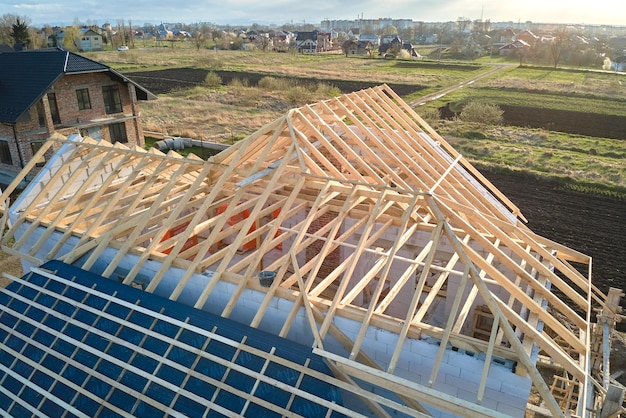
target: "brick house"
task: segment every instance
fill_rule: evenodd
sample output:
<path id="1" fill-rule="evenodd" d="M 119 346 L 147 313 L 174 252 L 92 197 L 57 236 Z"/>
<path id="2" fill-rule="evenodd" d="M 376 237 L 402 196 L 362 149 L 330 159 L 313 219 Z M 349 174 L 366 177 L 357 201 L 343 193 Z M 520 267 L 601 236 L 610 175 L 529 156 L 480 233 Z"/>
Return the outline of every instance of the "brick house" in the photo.
<path id="1" fill-rule="evenodd" d="M 45 141 L 57 132 L 64 135 L 76 133 L 98 140 L 126 143 L 131 147 L 145 145 L 137 100 L 156 100 L 156 96 L 126 77 L 107 66 L 74 53 L 57 48 L 39 50 L 0 53 L 0 171 L 17 171 L 26 165 Z M 45 156 L 39 163 L 45 163 Z"/>

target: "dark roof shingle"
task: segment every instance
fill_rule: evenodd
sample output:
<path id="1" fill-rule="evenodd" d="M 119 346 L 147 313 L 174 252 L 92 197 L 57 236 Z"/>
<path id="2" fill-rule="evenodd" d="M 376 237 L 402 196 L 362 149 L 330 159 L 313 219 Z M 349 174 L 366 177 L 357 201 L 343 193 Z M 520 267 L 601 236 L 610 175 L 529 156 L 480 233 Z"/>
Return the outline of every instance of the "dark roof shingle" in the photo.
<path id="1" fill-rule="evenodd" d="M 76 74 L 90 72 L 108 72 L 120 82 L 130 82 L 136 85 L 137 99 L 144 100 L 155 98 L 153 94 L 105 65 L 71 52 L 56 48 L 15 52 L 8 52 L 0 54 L 0 122 L 15 123 L 65 74 Z"/>

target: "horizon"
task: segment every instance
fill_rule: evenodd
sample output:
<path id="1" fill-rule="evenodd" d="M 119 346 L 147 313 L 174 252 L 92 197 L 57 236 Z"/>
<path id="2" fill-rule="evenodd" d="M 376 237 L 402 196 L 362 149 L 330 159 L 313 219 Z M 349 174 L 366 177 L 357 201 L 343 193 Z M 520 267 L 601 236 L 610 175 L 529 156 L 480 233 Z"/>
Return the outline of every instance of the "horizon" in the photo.
<path id="1" fill-rule="evenodd" d="M 91 22 L 101 25 L 107 22 L 113 24 L 119 20 L 130 21 L 136 25 L 157 24 L 165 21 L 190 24 L 208 22 L 220 25 L 236 25 L 249 26 L 253 24 L 272 26 L 313 24 L 318 25 L 325 20 L 387 19 L 391 16 L 395 19 L 406 19 L 416 22 L 441 23 L 455 21 L 459 19 L 490 21 L 495 23 L 564 25 L 607 26 L 626 26 L 626 10 L 615 7 L 613 1 L 599 0 L 592 4 L 579 0 L 548 2 L 537 0 L 527 0 L 522 6 L 513 1 L 489 0 L 477 3 L 466 0 L 442 0 L 435 6 L 428 0 L 389 0 L 383 4 L 372 0 L 364 0 L 357 5 L 321 4 L 313 10 L 305 4 L 295 3 L 285 0 L 279 0 L 265 5 L 251 0 L 233 0 L 227 5 L 215 0 L 189 0 L 174 7 L 168 1 L 154 0 L 149 3 L 141 1 L 131 3 L 112 0 L 105 5 L 82 3 L 60 4 L 51 0 L 39 0 L 36 4 L 29 0 L 21 1 L 7 4 L 4 12 L 28 18 L 31 26 L 69 26 L 76 22 L 85 23 Z"/>

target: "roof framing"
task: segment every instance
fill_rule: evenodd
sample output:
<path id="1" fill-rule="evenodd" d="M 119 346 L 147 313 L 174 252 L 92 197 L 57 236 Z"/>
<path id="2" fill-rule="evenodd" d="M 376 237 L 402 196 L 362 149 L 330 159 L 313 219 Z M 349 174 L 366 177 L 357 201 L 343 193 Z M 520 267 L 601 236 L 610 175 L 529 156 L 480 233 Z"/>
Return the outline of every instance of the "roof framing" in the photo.
<path id="1" fill-rule="evenodd" d="M 350 355 L 345 361 L 371 366 L 375 363 L 360 348 L 369 325 L 399 334 L 390 365 L 379 372 L 400 385 L 394 369 L 406 338 L 433 337 L 442 343 L 429 383 L 432 387 L 447 343 L 459 348 L 517 362 L 528 373 L 550 412 L 556 415 L 564 415 L 535 366 L 537 352 L 548 355 L 580 383 L 583 392 L 593 385 L 601 394 L 606 391 L 590 373 L 590 313 L 595 306 L 607 310 L 606 297 L 591 281 L 591 258 L 532 232 L 515 206 L 388 87 L 384 85 L 294 109 L 206 162 L 196 157 L 183 158 L 175 152 L 146 151 L 74 137 L 64 143 L 57 160 L 51 161 L 10 210 L 9 197 L 28 169 L 0 197 L 6 229 L 1 241 L 3 249 L 36 264 L 55 259 L 89 270 L 107 248 L 118 251 L 102 275 L 110 278 L 128 253 L 138 257 L 123 282 L 130 285 L 149 261 L 161 263 L 145 290 L 154 292 L 172 267 L 185 271 L 169 297 L 176 301 L 194 275 L 210 271 L 210 279 L 193 304 L 201 309 L 221 280 L 236 286 L 221 314 L 228 318 L 246 288 L 266 293 L 250 326 L 259 326 L 274 296 L 296 302 L 280 334 L 288 334 L 297 310 L 304 307 L 319 352 L 328 333 L 343 342 Z M 473 307 L 480 300 L 495 319 L 488 342 L 467 335 Z M 454 289 L 449 318 L 441 325 L 429 321 L 445 289 Z M 356 338 L 348 338 L 335 324 L 337 316 L 353 319 L 362 324 Z M 276 280 L 267 288 L 254 279 L 262 269 L 276 272 Z M 414 289 L 400 314 L 390 312 L 409 288 Z M 354 378 L 365 379 L 360 371 L 337 362 L 337 367 Z M 480 389 L 484 392 L 490 361 L 486 361 Z M 338 263 L 329 261 L 338 250 L 343 255 Z M 58 237 L 55 246 L 46 246 L 53 233 Z M 372 293 L 366 303 L 362 297 L 365 291 Z"/>

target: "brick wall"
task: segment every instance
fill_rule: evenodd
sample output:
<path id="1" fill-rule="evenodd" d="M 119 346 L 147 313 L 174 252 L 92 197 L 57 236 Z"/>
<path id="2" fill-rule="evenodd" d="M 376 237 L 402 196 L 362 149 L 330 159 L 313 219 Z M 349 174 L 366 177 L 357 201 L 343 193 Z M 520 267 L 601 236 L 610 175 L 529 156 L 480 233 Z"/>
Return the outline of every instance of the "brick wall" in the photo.
<path id="1" fill-rule="evenodd" d="M 105 73 L 66 75 L 57 82 L 49 92 L 54 92 L 61 123 L 54 126 L 46 94 L 42 101 L 45 117 L 44 127 L 40 125 L 38 112 L 34 105 L 29 111 L 28 117 L 16 124 L 17 139 L 13 131 L 13 126 L 0 125 L 0 140 L 7 141 L 10 151 L 13 165 L 0 164 L 0 169 L 13 171 L 18 170 L 30 161 L 33 155 L 32 143 L 46 141 L 55 131 L 65 136 L 76 133 L 83 135 L 92 135 L 95 131 L 101 139 L 112 142 L 109 130 L 110 125 L 116 123 L 124 123 L 127 139 L 127 145 L 131 148 L 144 145 L 143 131 L 139 117 L 139 111 L 134 86 L 130 84 L 119 83 L 113 80 Z M 102 88 L 113 83 L 118 85 L 123 112 L 111 114 L 106 114 Z M 88 89 L 91 108 L 87 109 L 79 109 L 78 101 L 76 93 L 77 89 Z M 51 158 L 54 148 L 47 153 L 47 158 Z"/>

